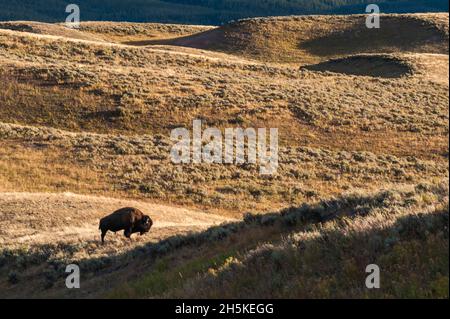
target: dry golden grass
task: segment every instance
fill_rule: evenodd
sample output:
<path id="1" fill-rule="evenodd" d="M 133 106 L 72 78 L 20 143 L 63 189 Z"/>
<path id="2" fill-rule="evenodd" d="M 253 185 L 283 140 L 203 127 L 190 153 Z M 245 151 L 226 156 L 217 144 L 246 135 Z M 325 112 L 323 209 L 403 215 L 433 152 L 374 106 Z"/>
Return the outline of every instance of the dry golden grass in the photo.
<path id="1" fill-rule="evenodd" d="M 95 246 L 95 251 L 89 253 L 89 258 L 101 256 L 107 256 L 124 248 L 129 248 L 148 242 L 155 242 L 175 234 L 196 230 L 202 230 L 221 223 L 232 221 L 232 219 L 219 216 L 186 209 L 129 200 L 122 200 L 98 196 L 79 195 L 71 193 L 50 194 L 50 193 L 2 192 L 0 196 L 0 224 L 3 230 L 0 236 L 0 244 L 4 247 L 14 249 L 19 247 L 41 245 L 52 243 L 74 244 L 88 242 L 90 246 Z M 98 220 L 113 211 L 118 207 L 136 207 L 152 215 L 155 222 L 155 226 L 150 234 L 145 236 L 133 236 L 131 241 L 120 234 L 107 233 L 107 244 L 102 247 L 98 227 Z M 78 258 L 86 258 L 81 252 Z"/>
<path id="2" fill-rule="evenodd" d="M 171 279 L 171 270 L 178 270 L 174 264 L 163 270 L 156 269 L 114 291 L 113 296 L 120 297 L 220 298 L 449 298 L 448 275 L 448 187 L 446 183 L 430 188 L 420 186 L 395 189 L 363 197 L 358 207 L 358 195 L 351 195 L 322 205 L 337 214 L 343 214 L 338 218 L 331 218 L 326 222 L 314 224 L 310 222 L 302 229 L 296 230 L 275 239 L 269 238 L 247 250 L 229 251 L 227 256 L 212 266 L 201 269 L 194 276 L 188 272 L 182 281 L 174 282 L 161 289 L 157 282 Z M 382 276 L 380 289 L 369 290 L 364 286 L 366 266 L 374 263 L 380 267 Z M 291 217 L 306 215 L 310 207 L 289 210 L 281 219 L 285 226 L 293 223 Z M 277 215 L 271 222 L 261 220 L 261 225 L 279 224 Z M 181 267 L 189 262 L 184 261 Z"/>
<path id="3" fill-rule="evenodd" d="M 446 195 L 432 190 L 420 191 L 410 185 L 448 180 L 448 64 L 448 14 L 388 15 L 382 17 L 382 28 L 374 34 L 365 29 L 363 16 L 313 17 L 286 17 L 243 20 L 219 28 L 174 25 L 88 22 L 78 30 L 70 30 L 61 25 L 26 22 L 0 23 L 0 226 L 0 241 L 5 262 L 0 281 L 0 290 L 6 295 L 38 296 L 36 289 L 46 288 L 41 296 L 65 296 L 68 292 L 61 287 L 60 267 L 70 261 L 81 262 L 87 271 L 86 284 L 90 289 L 79 292 L 79 297 L 98 296 L 114 288 L 109 280 L 115 275 L 122 281 L 136 279 L 156 266 L 158 278 L 149 275 L 143 286 L 120 287 L 113 296 L 214 296 L 220 292 L 210 288 L 211 282 L 231 297 L 248 290 L 224 285 L 230 262 L 226 257 L 237 256 L 241 264 L 252 266 L 248 251 L 270 240 L 275 248 L 291 252 L 279 238 L 287 234 L 283 227 L 255 227 L 225 243 L 212 243 L 235 227 L 214 229 L 185 237 L 175 236 L 202 229 L 218 222 L 242 217 L 246 212 L 265 213 L 290 206 L 297 207 L 356 190 L 366 195 L 381 189 L 402 189 L 397 195 L 409 203 L 412 195 L 417 201 L 410 207 L 396 202 L 383 208 L 397 215 L 390 217 L 376 211 L 367 219 L 357 220 L 347 228 L 333 224 L 315 232 L 330 232 L 343 241 L 348 233 L 360 238 L 365 229 L 377 236 L 391 236 L 379 228 L 389 228 L 398 220 L 423 211 L 432 215 L 435 208 L 445 211 Z M 176 127 L 191 127 L 193 119 L 202 119 L 205 125 L 219 127 L 278 127 L 280 132 L 280 165 L 276 175 L 269 177 L 260 176 L 256 165 L 174 165 L 170 160 L 170 131 Z M 98 247 L 96 223 L 99 217 L 123 205 L 136 205 L 156 216 L 155 230 L 147 237 L 140 238 L 131 244 L 121 238 L 111 236 L 111 246 Z M 175 283 L 174 273 L 164 270 L 171 265 L 189 272 L 189 281 L 180 286 Z M 421 249 L 433 244 L 443 248 L 441 237 L 413 238 L 412 243 Z M 295 286 L 290 295 L 280 292 L 275 296 L 304 297 L 303 290 Z M 268 287 L 264 285 L 254 292 L 257 297 L 269 296 Z M 202 242 L 202 260 L 189 257 Z M 148 249 L 156 254 L 142 260 L 135 258 Z M 440 284 L 441 293 L 422 291 L 419 295 L 446 295 Z M 311 236 L 302 223 L 299 237 Z M 318 289 L 313 296 L 327 297 L 325 290 Z M 422 280 L 442 280 L 431 274 Z M 194 243 L 193 247 L 183 248 L 183 242 Z M 199 273 L 205 276 L 198 281 L 193 279 Z M 407 259 L 414 255 L 405 247 Z M 333 283 L 324 282 L 322 287 L 333 287 Z M 9 274 L 17 266 L 21 273 Z M 97 278 L 99 270 L 109 273 Z M 277 268 L 269 263 L 270 274 Z M 267 214 L 264 224 L 273 220 Z M 300 261 L 288 259 L 286 265 Z M 371 195 L 361 199 L 371 202 Z M 288 276 L 281 283 L 294 280 Z M 245 269 L 237 275 L 247 276 Z M 179 251 L 186 259 L 176 257 Z"/>
<path id="4" fill-rule="evenodd" d="M 431 14 L 398 15 L 390 14 L 381 16 L 382 25 L 380 29 L 367 29 L 365 23 L 366 15 L 338 16 L 314 16 L 280 17 L 240 20 L 222 27 L 201 33 L 172 40 L 153 41 L 148 43 L 157 43 L 172 44 L 197 48 L 217 50 L 264 61 L 288 63 L 293 62 L 303 64 L 316 63 L 332 57 L 358 53 L 402 52 L 433 53 L 448 54 L 448 13 Z"/>
<path id="5" fill-rule="evenodd" d="M 374 189 L 390 183 L 414 183 L 448 177 L 448 165 L 444 160 L 420 159 L 413 156 L 401 157 L 364 151 L 328 150 L 324 148 L 280 146 L 279 170 L 275 176 L 265 176 L 258 174 L 258 165 L 230 165 L 200 164 L 192 167 L 173 164 L 170 159 L 171 142 L 168 137 L 103 135 L 90 133 L 71 133 L 54 129 L 0 124 L 0 135 L 12 141 L 16 141 L 14 145 L 5 143 L 4 153 L 7 160 L 2 165 L 6 168 L 0 175 L 0 179 L 5 181 L 9 191 L 14 191 L 20 185 L 19 190 L 58 191 L 70 190 L 85 193 L 110 194 L 140 198 L 144 197 L 156 200 L 187 205 L 222 213 L 226 211 L 241 214 L 247 211 L 264 211 L 277 209 L 288 204 L 294 205 L 354 188 Z M 47 170 L 49 165 L 58 171 Z M 13 157 L 7 154 L 21 154 Z"/>
<path id="6" fill-rule="evenodd" d="M 139 23 L 117 22 L 82 22 L 79 30 L 85 33 L 88 33 L 112 42 L 123 43 L 137 44 L 141 41 L 146 41 L 150 39 L 167 39 L 190 35 L 208 30 L 214 28 L 209 26 L 169 24 L 151 23 Z"/>
<path id="7" fill-rule="evenodd" d="M 70 38 L 75 39 L 87 40 L 96 41 L 101 41 L 102 38 L 81 32 L 75 29 L 68 28 L 63 25 L 52 24 L 39 22 L 25 21 L 15 21 L 1 22 L 0 20 L 0 29 L 11 30 L 22 32 L 39 34 Z"/>
<path id="8" fill-rule="evenodd" d="M 69 28 L 64 24 L 53 24 L 40 22 L 24 21 L 9 21 L 7 22 L 0 22 L 0 29 L 6 29 L 23 32 L 64 37 L 67 38 L 96 41 L 102 41 L 122 43 L 131 42 L 135 42 L 140 40 L 157 39 L 167 39 L 190 35 L 208 30 L 214 28 L 207 26 L 185 25 L 150 23 L 109 22 L 81 22 L 79 28 Z"/>
<path id="9" fill-rule="evenodd" d="M 113 245 L 99 248 L 97 242 L 83 240 L 57 244 L 15 245 L 13 249 L 5 249 L 0 259 L 5 270 L 15 270 L 0 280 L 1 291 L 5 296 L 60 297 L 107 297 L 122 298 L 175 297 L 179 298 L 194 297 L 272 297 L 307 298 L 316 297 L 391 298 L 398 297 L 445 298 L 448 293 L 448 184 L 444 181 L 437 184 L 401 185 L 371 193 L 361 191 L 323 200 L 310 205 L 306 204 L 267 215 L 248 215 L 243 222 L 230 223 L 201 232 L 175 236 L 155 242 L 128 245 L 120 240 L 112 239 Z M 41 215 L 46 222 L 58 218 L 45 213 L 55 205 L 67 212 L 68 216 L 78 220 L 67 206 L 72 204 L 91 211 L 97 204 L 105 205 L 104 199 L 66 195 L 61 197 L 44 195 L 49 198 L 49 207 L 44 206 Z M 69 262 L 79 263 L 83 271 L 83 289 L 69 290 L 64 287 L 64 267 Z M 383 268 L 382 290 L 370 291 L 364 288 L 365 266 L 374 262 Z M 21 206 L 12 199 L 19 194 L 7 194 L 2 203 L 8 208 Z M 110 251 L 107 257 L 98 258 L 99 251 Z M 26 203 L 23 211 L 35 207 L 36 203 Z M 81 234 L 74 228 L 67 230 L 66 235 L 75 230 L 74 239 Z M 12 278 L 18 281 L 14 285 L 7 282 Z M 13 216 L 20 225 L 23 220 Z"/>

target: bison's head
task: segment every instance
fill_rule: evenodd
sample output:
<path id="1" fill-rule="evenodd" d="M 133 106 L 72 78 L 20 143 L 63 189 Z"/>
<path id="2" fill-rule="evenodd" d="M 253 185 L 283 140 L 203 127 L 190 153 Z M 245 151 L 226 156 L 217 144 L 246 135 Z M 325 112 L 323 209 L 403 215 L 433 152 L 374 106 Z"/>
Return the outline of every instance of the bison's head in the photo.
<path id="1" fill-rule="evenodd" d="M 152 227 L 153 223 L 153 222 L 149 216 L 145 215 L 141 220 L 139 227 L 139 230 L 141 234 L 149 232 L 151 227 Z"/>

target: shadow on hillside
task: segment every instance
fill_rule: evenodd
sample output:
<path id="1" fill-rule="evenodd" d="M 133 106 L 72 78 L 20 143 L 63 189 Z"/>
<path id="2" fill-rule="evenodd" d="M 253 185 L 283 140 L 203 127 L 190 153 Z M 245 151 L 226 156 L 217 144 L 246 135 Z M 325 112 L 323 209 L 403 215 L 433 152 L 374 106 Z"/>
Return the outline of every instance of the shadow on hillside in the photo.
<path id="1" fill-rule="evenodd" d="M 13 23 L 9 22 L 1 22 L 0 25 L 0 29 L 10 30 L 14 31 L 27 32 L 33 33 L 31 32 L 36 32 L 34 27 L 30 25 L 31 24 L 16 22 Z"/>
<path id="2" fill-rule="evenodd" d="M 304 204 L 299 207 L 291 207 L 280 212 L 261 215 L 247 214 L 242 221 L 225 224 L 213 227 L 201 232 L 173 236 L 156 243 L 149 243 L 125 252 L 111 256 L 87 259 L 77 260 L 76 255 L 81 251 L 88 255 L 88 251 L 101 245 L 99 241 L 91 240 L 83 244 L 61 243 L 43 245 L 20 251 L 12 251 L 4 248 L 0 257 L 0 271 L 7 275 L 10 271 L 28 273 L 35 281 L 38 276 L 41 288 L 50 289 L 57 284 L 68 294 L 64 286 L 65 269 L 68 264 L 74 263 L 79 265 L 85 277 L 98 278 L 126 268 L 130 263 L 138 261 L 147 264 L 154 262 L 158 258 L 186 247 L 198 247 L 221 241 L 235 234 L 263 227 L 278 227 L 280 232 L 286 232 L 307 225 L 320 223 L 343 217 L 365 216 L 377 208 L 392 208 L 393 203 L 397 204 L 397 196 L 411 196 L 411 193 L 402 193 L 391 191 L 384 191 L 373 195 L 349 195 L 330 200 L 325 200 L 315 204 Z M 431 191 L 439 197 L 446 196 L 443 187 L 439 186 L 425 191 Z M 23 280 L 24 285 L 32 280 Z M 9 283 L 14 289 L 14 281 Z M 20 285 L 16 286 L 20 291 Z M 34 267 L 34 271 L 29 270 Z"/>
<path id="3" fill-rule="evenodd" d="M 159 45 L 170 45 L 173 40 L 174 39 L 155 39 L 153 40 L 143 40 L 129 41 L 121 42 L 121 44 L 133 46 L 140 46 Z"/>
<path id="4" fill-rule="evenodd" d="M 404 61 L 387 55 L 356 55 L 338 59 L 334 59 L 319 63 L 320 64 L 308 65 L 301 68 L 302 69 L 306 69 L 311 71 L 330 72 L 351 75 L 390 78 L 397 78 L 413 74 L 413 68 Z"/>
<path id="5" fill-rule="evenodd" d="M 303 42 L 298 45 L 299 49 L 305 50 L 315 55 L 322 56 L 328 56 L 347 55 L 359 53 L 388 53 L 401 51 L 410 52 L 422 52 L 448 54 L 448 36 L 442 31 L 432 25 L 424 25 L 425 22 L 418 19 L 411 18 L 406 21 L 402 20 L 403 18 L 381 16 L 380 24 L 380 28 L 374 28 L 370 29 L 365 26 L 365 17 L 363 17 L 351 27 L 345 30 L 338 30 L 328 35 Z"/>
<path id="6" fill-rule="evenodd" d="M 367 229 L 345 231 L 347 223 L 343 223 L 344 228 L 338 227 L 322 228 L 318 236 L 297 233 L 283 242 L 272 245 L 262 245 L 239 258 L 239 264 L 229 265 L 218 274 L 204 276 L 180 289 L 174 289 L 169 298 L 249 298 L 253 299 L 268 298 L 293 298 L 297 299 L 310 298 L 412 298 L 442 298 L 448 296 L 448 230 L 449 214 L 448 210 L 438 210 L 430 213 L 405 216 L 399 218 L 392 224 L 366 225 Z M 377 264 L 382 270 L 383 283 L 381 289 L 368 290 L 364 284 L 367 274 L 364 269 L 371 264 Z M 124 296 L 151 297 L 163 295 L 176 284 L 172 283 L 165 291 L 159 292 L 158 287 L 137 285 L 129 291 L 119 290 Z"/>
<path id="7" fill-rule="evenodd" d="M 89 120 L 101 120 L 104 122 L 108 122 L 114 119 L 120 118 L 124 116 L 124 112 L 119 109 L 113 109 L 111 110 L 104 110 L 86 113 L 85 118 Z"/>
<path id="8" fill-rule="evenodd" d="M 220 47 L 221 38 L 221 30 L 215 29 L 211 29 L 213 30 L 202 31 L 198 33 L 190 35 L 173 38 L 148 40 L 132 41 L 122 42 L 122 44 L 136 46 L 161 45 L 169 45 L 185 47 L 201 49 L 208 49 L 218 47 Z"/>

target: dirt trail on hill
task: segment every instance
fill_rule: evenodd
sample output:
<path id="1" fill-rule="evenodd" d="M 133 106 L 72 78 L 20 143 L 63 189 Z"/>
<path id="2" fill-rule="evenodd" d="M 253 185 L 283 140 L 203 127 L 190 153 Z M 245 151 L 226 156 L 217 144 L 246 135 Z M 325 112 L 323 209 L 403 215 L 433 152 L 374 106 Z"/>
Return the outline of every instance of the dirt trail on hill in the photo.
<path id="1" fill-rule="evenodd" d="M 68 243 L 88 240 L 93 241 L 99 240 L 98 222 L 100 218 L 111 213 L 118 208 L 130 206 L 138 208 L 153 218 L 154 226 L 150 233 L 145 236 L 133 235 L 131 242 L 156 241 L 172 235 L 205 229 L 211 226 L 232 220 L 225 217 L 186 209 L 130 200 L 113 199 L 113 198 L 78 195 L 71 193 L 50 194 L 44 193 L 0 193 L 0 245 L 5 246 L 24 244 L 41 244 L 61 242 Z M 116 234 L 109 233 L 105 240 L 127 242 L 120 232 Z"/>

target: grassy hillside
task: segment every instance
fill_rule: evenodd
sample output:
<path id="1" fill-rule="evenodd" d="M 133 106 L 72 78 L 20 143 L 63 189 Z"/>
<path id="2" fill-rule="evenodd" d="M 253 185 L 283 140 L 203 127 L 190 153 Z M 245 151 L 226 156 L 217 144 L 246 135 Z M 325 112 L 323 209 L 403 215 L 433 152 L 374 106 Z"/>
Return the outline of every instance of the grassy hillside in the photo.
<path id="1" fill-rule="evenodd" d="M 361 15 L 345 16 L 336 16 L 331 19 L 325 16 L 287 17 L 281 17 L 258 19 L 248 19 L 229 24 L 219 28 L 173 40 L 149 41 L 149 44 L 159 43 L 185 46 L 204 49 L 218 50 L 229 53 L 271 62 L 285 62 L 312 63 L 335 56 L 359 53 L 400 52 L 423 52 L 448 54 L 448 15 L 444 14 L 438 15 L 426 14 L 422 15 L 390 15 L 382 16 L 382 29 L 368 29 L 365 24 L 366 16 Z M 413 34 L 410 29 L 416 30 Z"/>
<path id="2" fill-rule="evenodd" d="M 448 137 L 448 56 L 443 54 L 403 53 L 402 47 L 392 47 L 397 52 L 381 58 L 381 74 L 349 74 L 352 64 L 335 69 L 329 64 L 306 66 L 299 71 L 298 65 L 270 65 L 209 51 L 163 46 L 149 47 L 109 44 L 106 39 L 127 37 L 131 29 L 121 27 L 111 34 L 110 23 L 101 28 L 89 22 L 76 35 L 76 39 L 51 37 L 41 33 L 46 30 L 55 31 L 51 25 L 40 26 L 40 35 L 0 29 L 2 65 L 0 121 L 17 126 L 3 126 L 2 133 L 11 138 L 29 140 L 24 143 L 4 143 L 2 180 L 3 190 L 46 191 L 72 191 L 148 198 L 210 209 L 236 212 L 277 209 L 282 206 L 341 192 L 351 187 L 379 187 L 389 182 L 417 182 L 434 177 L 447 176 Z M 190 127 L 195 118 L 202 118 L 207 125 L 221 127 L 280 127 L 281 163 L 279 175 L 268 179 L 256 173 L 258 166 L 228 166 L 200 165 L 193 168 L 181 168 L 170 163 L 169 153 L 171 142 L 168 138 L 173 127 Z M 416 34 L 421 34 L 421 21 L 435 21 L 428 30 L 440 36 L 410 45 L 411 51 L 447 52 L 445 15 L 429 16 L 394 16 L 397 22 L 403 19 L 417 29 Z M 81 137 L 29 127 L 43 126 L 78 132 L 83 136 L 86 132 L 108 134 L 103 136 L 92 135 L 90 147 Z M 277 31 L 287 27 L 286 19 L 244 21 L 243 25 L 273 25 Z M 300 29 L 313 21 L 320 27 L 326 18 L 288 19 L 290 25 Z M 157 29 L 151 25 L 139 25 L 138 34 L 142 35 Z M 102 41 L 84 42 L 79 37 L 98 36 L 105 30 Z M 313 52 L 299 58 L 321 61 L 327 58 Z M 359 72 L 372 66 L 368 55 L 358 66 Z M 16 152 L 19 147 L 22 158 L 11 161 L 7 154 Z M 353 33 L 347 32 L 346 44 L 356 42 Z M 46 170 L 51 157 L 51 164 L 59 168 L 56 173 Z M 284 52 L 268 45 L 270 52 Z M 173 37 L 170 27 L 163 35 Z M 387 61 L 395 61 L 398 71 Z M 388 43 L 380 42 L 380 47 L 388 47 Z M 346 24 L 353 25 L 353 15 Z M 359 50 L 348 46 L 351 53 Z M 235 24 L 223 28 L 239 28 Z M 118 140 L 114 134 L 125 135 Z M 91 182 L 79 184 L 85 178 Z M 73 37 L 70 29 L 66 36 Z M 71 156 L 59 156 L 65 152 Z"/>
<path id="3" fill-rule="evenodd" d="M 387 13 L 422 12 L 437 12 L 448 11 L 448 1 L 442 0 L 384 0 L 380 1 L 358 0 L 275 0 L 258 1 L 252 0 L 228 0 L 224 1 L 206 0 L 133 0 L 124 2 L 117 0 L 102 1 L 98 0 L 80 0 L 76 3 L 80 6 L 83 21 L 97 20 L 110 21 L 155 22 L 219 25 L 235 19 L 262 16 L 337 13 L 345 14 L 354 13 L 364 13 L 366 3 L 376 3 L 380 5 L 383 12 Z M 64 22 L 66 17 L 65 8 L 71 2 L 63 0 L 42 0 L 38 1 L 22 0 L 11 1 L 5 0 L 0 0 L 0 20 L 34 20 L 52 22 Z"/>
<path id="4" fill-rule="evenodd" d="M 20 21 L 9 21 L 7 22 L 0 22 L 0 29 L 4 29 L 38 34 L 65 37 L 75 39 L 95 41 L 124 42 L 129 42 L 143 40 L 166 40 L 191 35 L 214 28 L 210 26 L 182 25 L 176 24 L 141 23 L 119 22 L 83 22 L 78 29 L 68 29 L 64 23 L 56 24 L 52 24 L 40 22 Z"/>
<path id="5" fill-rule="evenodd" d="M 265 215 L 246 215 L 243 221 L 223 224 L 200 232 L 174 236 L 147 244 L 137 243 L 120 254 L 112 252 L 121 242 L 114 238 L 115 246 L 99 247 L 96 241 L 80 241 L 55 244 L 38 244 L 30 248 L 7 248 L 2 251 L 0 262 L 4 275 L 0 279 L 1 296 L 62 297 L 153 298 L 348 298 L 448 298 L 448 186 L 446 180 L 440 183 L 400 186 L 371 193 L 358 192 L 286 209 L 279 212 Z M 64 287 L 64 270 L 67 263 L 78 263 L 83 271 L 83 290 L 69 290 Z M 376 290 L 365 289 L 366 266 L 374 263 L 381 268 L 381 288 Z M 103 256 L 98 256 L 98 249 L 110 251 Z"/>
<path id="6" fill-rule="evenodd" d="M 419 53 L 393 53 L 393 59 L 406 68 L 407 72 L 376 77 L 314 71 L 314 67 L 299 70 L 297 65 L 268 65 L 210 52 L 160 47 L 138 47 L 96 42 L 87 42 L 5 30 L 0 35 L 2 42 L 0 53 L 3 57 L 0 121 L 20 125 L 5 128 L 4 134 L 13 138 L 30 138 L 32 143 L 45 144 L 46 136 L 60 135 L 22 126 L 47 126 L 70 131 L 127 135 L 113 144 L 97 147 L 97 140 L 115 140 L 114 135 L 91 138 L 90 155 L 73 146 L 72 138 L 64 137 L 61 147 L 51 141 L 47 147 L 36 148 L 26 143 L 15 146 L 22 148 L 22 158 L 8 165 L 10 160 L 4 161 L 3 190 L 50 191 L 72 190 L 143 197 L 209 208 L 235 211 L 276 209 L 286 204 L 339 193 L 351 187 L 377 187 L 389 182 L 416 182 L 436 176 L 447 175 L 448 133 L 448 84 L 445 73 L 448 68 L 448 56 Z M 195 118 L 201 118 L 210 126 L 279 127 L 281 140 L 281 167 L 278 176 L 267 178 L 256 174 L 257 166 L 227 166 L 201 165 L 194 168 L 181 168 L 170 163 L 169 152 L 171 143 L 168 139 L 171 128 L 181 126 L 190 127 Z M 43 154 L 54 154 L 53 164 L 72 173 L 65 177 L 46 171 Z M 433 50 L 446 50 L 447 41 L 437 39 L 428 46 Z M 153 144 L 145 145 L 147 138 L 135 146 L 140 134 L 148 135 Z M 8 144 L 3 147 L 4 158 L 15 149 Z M 80 179 L 89 178 L 91 182 L 77 186 Z M 60 152 L 69 152 L 74 155 L 59 157 Z M 82 177 L 72 176 L 76 170 Z M 132 156 L 132 165 L 126 159 Z M 301 18 L 298 28 L 305 22 Z"/>
<path id="7" fill-rule="evenodd" d="M 221 27 L 146 23 L 84 22 L 79 30 L 68 29 L 62 24 L 20 21 L 0 23 L 0 229 L 0 296 L 118 297 L 448 297 L 448 106 L 448 14 L 383 15 L 384 27 L 372 34 L 365 30 L 362 16 L 336 16 L 333 26 L 327 16 L 244 19 Z M 274 176 L 260 176 L 258 165 L 175 165 L 170 158 L 170 131 L 177 126 L 191 129 L 193 119 L 202 119 L 205 127 L 279 127 L 279 168 Z M 128 240 L 112 233 L 105 247 L 99 244 L 98 218 L 126 205 L 138 206 L 155 218 L 155 227 L 149 235 Z M 64 264 L 78 262 L 84 271 L 83 289 L 73 292 L 64 288 Z M 382 270 L 382 289 L 376 292 L 364 289 L 365 265 L 377 262 Z"/>
<path id="8" fill-rule="evenodd" d="M 194 254 L 189 255 L 189 248 L 180 248 L 167 256 L 157 259 L 146 274 L 140 275 L 139 279 L 115 289 L 109 296 L 117 298 L 138 297 L 203 298 L 448 298 L 448 188 L 445 183 L 438 185 L 418 185 L 413 188 L 391 189 L 372 194 L 351 194 L 332 200 L 285 210 L 280 213 L 263 216 L 247 216 L 244 225 L 225 228 L 224 237 L 221 244 L 211 244 L 205 249 L 200 243 Z M 381 289 L 369 290 L 365 288 L 365 266 L 376 263 L 381 269 Z"/>

